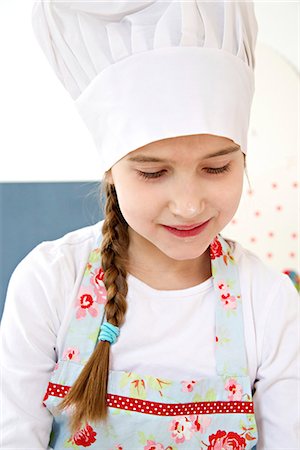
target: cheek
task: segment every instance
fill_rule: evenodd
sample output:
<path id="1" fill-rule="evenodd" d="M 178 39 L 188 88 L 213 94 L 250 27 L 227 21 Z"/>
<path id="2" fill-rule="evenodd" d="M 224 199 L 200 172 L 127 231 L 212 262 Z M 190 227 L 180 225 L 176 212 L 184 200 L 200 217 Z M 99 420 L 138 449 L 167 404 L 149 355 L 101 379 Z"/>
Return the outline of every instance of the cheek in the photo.
<path id="1" fill-rule="evenodd" d="M 214 207 L 218 210 L 224 214 L 231 214 L 232 210 L 236 210 L 239 204 L 242 192 L 243 186 L 243 170 L 235 170 L 228 177 L 221 179 L 216 179 L 210 186 L 209 199 Z"/>
<path id="2" fill-rule="evenodd" d="M 240 202 L 243 186 L 243 173 L 237 172 L 236 176 L 227 183 L 220 191 L 221 193 L 219 197 L 219 204 L 221 209 L 230 216 L 230 215 L 234 214 L 237 209 Z"/>
<path id="3" fill-rule="evenodd" d="M 155 216 L 156 207 L 157 203 L 153 201 L 153 197 L 149 191 L 144 189 L 140 186 L 137 186 L 136 183 L 128 184 L 116 186 L 117 193 L 120 209 L 125 219 L 129 225 L 134 225 L 134 223 L 141 223 L 144 219 L 148 219 Z"/>

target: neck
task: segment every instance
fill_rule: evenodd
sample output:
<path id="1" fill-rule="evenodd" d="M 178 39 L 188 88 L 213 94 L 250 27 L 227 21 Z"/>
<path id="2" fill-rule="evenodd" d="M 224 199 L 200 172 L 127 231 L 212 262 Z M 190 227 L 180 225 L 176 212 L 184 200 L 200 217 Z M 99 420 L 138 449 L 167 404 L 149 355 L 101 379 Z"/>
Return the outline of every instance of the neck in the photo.
<path id="1" fill-rule="evenodd" d="M 155 245 L 141 237 L 134 236 L 130 236 L 130 243 L 128 251 L 129 261 L 127 268 L 129 273 L 155 289 L 164 290 L 176 290 L 188 288 L 204 282 L 211 277 L 211 263 L 208 249 L 201 255 L 198 258 L 186 260 L 176 260 L 169 257 L 158 249 Z"/>

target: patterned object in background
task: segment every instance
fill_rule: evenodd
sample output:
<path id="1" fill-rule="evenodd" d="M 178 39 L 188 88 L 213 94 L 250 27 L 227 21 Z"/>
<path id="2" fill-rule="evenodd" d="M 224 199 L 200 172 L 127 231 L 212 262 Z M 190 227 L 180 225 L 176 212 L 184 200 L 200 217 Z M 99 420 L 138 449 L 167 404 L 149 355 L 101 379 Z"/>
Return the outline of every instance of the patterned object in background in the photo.
<path id="1" fill-rule="evenodd" d="M 298 213 L 299 195 L 297 146 L 299 145 L 297 133 L 299 116 L 297 100 L 297 94 L 299 86 L 299 74 L 282 58 L 270 48 L 260 44 L 257 49 L 256 92 L 253 105 L 252 118 L 250 125 L 249 150 L 247 157 L 247 167 L 251 187 L 245 182 L 244 191 L 238 211 L 233 219 L 223 232 L 223 235 L 238 241 L 246 248 L 256 254 L 268 264 L 289 275 L 294 283 L 299 290 L 299 271 L 298 246 L 297 242 L 299 233 L 298 226 Z"/>

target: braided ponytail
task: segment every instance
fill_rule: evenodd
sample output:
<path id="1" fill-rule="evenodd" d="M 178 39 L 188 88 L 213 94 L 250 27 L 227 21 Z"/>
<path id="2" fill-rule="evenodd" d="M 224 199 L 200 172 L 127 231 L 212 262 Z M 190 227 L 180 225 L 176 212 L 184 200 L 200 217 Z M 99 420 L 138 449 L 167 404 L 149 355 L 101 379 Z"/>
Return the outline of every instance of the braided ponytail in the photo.
<path id="1" fill-rule="evenodd" d="M 119 327 L 124 321 L 127 306 L 126 299 L 128 288 L 126 278 L 126 267 L 128 260 L 128 247 L 129 243 L 128 226 L 120 210 L 116 193 L 114 186 L 104 180 L 104 187 L 106 196 L 105 215 L 102 231 L 103 238 L 101 249 L 102 268 L 104 272 L 104 282 L 107 292 L 107 301 L 105 308 L 107 322 Z M 105 420 L 107 416 L 107 410 L 106 401 L 109 367 L 110 343 L 106 341 L 99 341 L 84 368 L 65 398 L 58 407 L 59 411 L 70 407 L 72 411 L 70 426 L 72 434 L 76 433 L 87 422 Z"/>

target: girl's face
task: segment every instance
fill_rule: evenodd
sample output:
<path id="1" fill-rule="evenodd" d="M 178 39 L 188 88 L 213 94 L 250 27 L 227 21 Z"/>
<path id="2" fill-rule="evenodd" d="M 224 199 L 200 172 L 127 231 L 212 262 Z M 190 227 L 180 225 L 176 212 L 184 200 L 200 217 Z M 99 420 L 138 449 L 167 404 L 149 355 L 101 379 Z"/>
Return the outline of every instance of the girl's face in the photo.
<path id="1" fill-rule="evenodd" d="M 130 244 L 135 242 L 139 249 L 146 252 L 161 252 L 167 257 L 180 261 L 198 258 L 206 251 L 211 241 L 228 223 L 236 212 L 242 191 L 244 163 L 244 158 L 239 146 L 228 138 L 203 134 L 177 137 L 153 142 L 130 153 L 114 165 L 108 175 L 108 181 L 114 183 L 121 211 L 129 227 Z M 186 226 L 195 226 L 204 224 L 194 236 L 180 236 L 166 227 L 179 228 Z"/>

